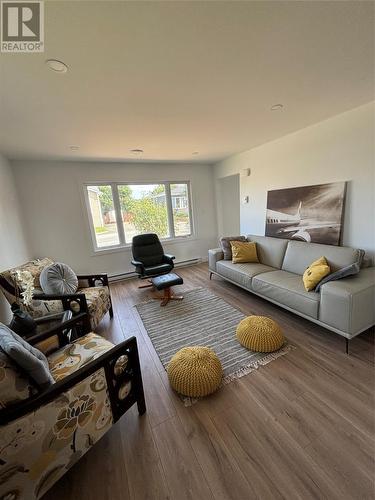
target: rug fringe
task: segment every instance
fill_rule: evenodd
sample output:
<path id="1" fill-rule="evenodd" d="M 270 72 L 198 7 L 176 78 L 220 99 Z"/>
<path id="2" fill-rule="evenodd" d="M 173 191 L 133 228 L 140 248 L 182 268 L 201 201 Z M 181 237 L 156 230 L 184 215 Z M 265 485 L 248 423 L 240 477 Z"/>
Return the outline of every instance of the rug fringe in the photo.
<path id="1" fill-rule="evenodd" d="M 235 380 L 247 375 L 256 370 L 261 366 L 265 366 L 272 361 L 286 354 L 290 351 L 296 349 L 296 347 L 290 344 L 286 344 L 286 345 L 279 349 L 278 351 L 270 353 L 261 359 L 256 361 L 251 362 L 237 370 L 235 372 L 224 377 L 221 383 L 220 388 Z"/>
<path id="2" fill-rule="evenodd" d="M 220 388 L 226 385 L 235 380 L 247 375 L 251 373 L 259 368 L 259 366 L 264 366 L 291 351 L 296 349 L 295 345 L 290 344 L 286 344 L 277 351 L 270 353 L 260 360 L 251 362 L 248 364 L 242 367 L 235 372 L 224 377 L 219 387 Z M 180 395 L 180 398 L 184 404 L 185 407 L 189 407 L 197 403 L 201 398 L 193 398 Z"/>

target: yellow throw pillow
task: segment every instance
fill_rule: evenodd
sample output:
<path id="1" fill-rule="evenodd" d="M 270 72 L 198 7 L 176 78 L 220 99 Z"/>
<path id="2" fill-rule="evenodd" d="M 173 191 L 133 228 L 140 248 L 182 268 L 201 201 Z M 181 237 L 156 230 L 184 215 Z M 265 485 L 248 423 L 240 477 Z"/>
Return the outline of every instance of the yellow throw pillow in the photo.
<path id="1" fill-rule="evenodd" d="M 257 263 L 259 262 L 257 254 L 256 243 L 252 242 L 230 241 L 232 252 L 232 263 Z"/>
<path id="2" fill-rule="evenodd" d="M 331 270 L 325 258 L 326 257 L 322 257 L 312 263 L 306 270 L 303 275 L 303 281 L 306 291 L 310 291 L 315 289 L 316 285 L 326 276 L 330 274 Z"/>

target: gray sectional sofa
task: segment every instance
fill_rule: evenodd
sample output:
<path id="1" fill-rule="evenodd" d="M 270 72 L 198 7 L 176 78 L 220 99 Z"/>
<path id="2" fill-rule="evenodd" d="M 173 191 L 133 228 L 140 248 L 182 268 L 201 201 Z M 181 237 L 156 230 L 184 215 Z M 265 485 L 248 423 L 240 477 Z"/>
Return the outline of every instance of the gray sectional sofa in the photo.
<path id="1" fill-rule="evenodd" d="M 341 335 L 349 340 L 375 324 L 375 267 L 363 267 L 357 275 L 326 283 L 321 288 L 319 293 L 313 291 L 307 292 L 303 286 L 302 276 L 306 268 L 319 257 L 325 256 L 333 272 L 362 259 L 363 251 L 352 248 L 301 242 L 262 236 L 250 235 L 246 238 L 257 243 L 259 263 L 233 264 L 231 260 L 225 260 L 221 248 L 209 250 L 209 265 L 210 277 L 215 274 L 253 293 Z"/>

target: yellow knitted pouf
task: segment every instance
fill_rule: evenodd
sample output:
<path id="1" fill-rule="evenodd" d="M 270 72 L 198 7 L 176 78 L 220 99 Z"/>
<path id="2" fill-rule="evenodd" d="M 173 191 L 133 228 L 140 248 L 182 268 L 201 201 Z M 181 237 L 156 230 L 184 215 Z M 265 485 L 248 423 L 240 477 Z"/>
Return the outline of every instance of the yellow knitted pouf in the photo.
<path id="1" fill-rule="evenodd" d="M 182 348 L 172 358 L 168 366 L 167 371 L 171 386 L 179 393 L 186 396 L 195 397 L 207 396 L 217 390 L 221 382 L 223 372 L 221 363 L 214 351 L 206 347 L 195 346 Z"/>
<path id="2" fill-rule="evenodd" d="M 278 324 L 273 320 L 269 318 L 261 316 L 249 316 L 241 321 L 237 327 L 236 331 L 236 335 L 239 341 L 243 346 L 252 351 L 263 352 L 270 352 L 275 351 L 281 348 L 284 342 L 284 336 Z"/>

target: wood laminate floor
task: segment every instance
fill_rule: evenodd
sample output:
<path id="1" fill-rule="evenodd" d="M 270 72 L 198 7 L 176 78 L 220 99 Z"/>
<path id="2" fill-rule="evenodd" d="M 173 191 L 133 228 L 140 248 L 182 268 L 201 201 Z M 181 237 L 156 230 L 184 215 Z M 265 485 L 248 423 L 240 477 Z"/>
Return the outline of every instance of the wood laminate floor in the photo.
<path id="1" fill-rule="evenodd" d="M 187 409 L 169 387 L 166 374 L 142 325 L 134 305 L 148 298 L 153 293 L 148 289 L 138 290 L 138 279 L 111 285 L 115 316 L 112 322 L 107 316 L 96 331 L 116 343 L 134 335 L 138 338 L 147 408 L 147 413 L 140 418 L 134 406 L 47 494 L 44 500 L 169 499 L 175 500 L 244 499 L 374 499 L 374 332 L 368 331 L 351 342 L 349 357 L 345 353 L 345 342 L 343 338 L 271 304 L 217 277 L 209 281 L 206 263 L 178 270 L 185 284 L 177 289 L 182 292 L 199 287 L 208 288 L 244 313 L 267 315 L 278 321 L 288 339 L 298 348 L 251 374 L 227 385 L 214 395 Z"/>

